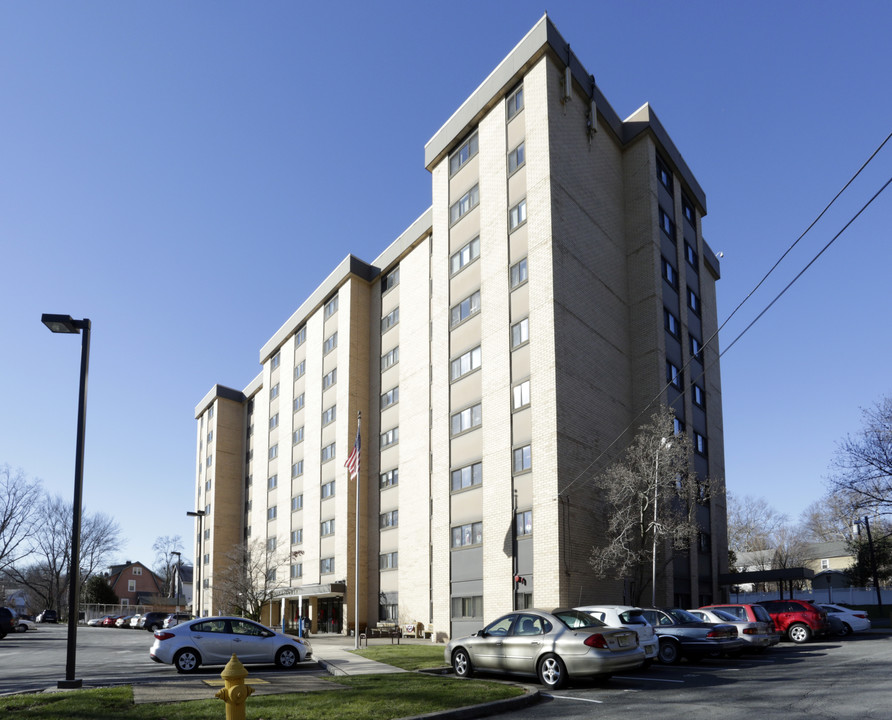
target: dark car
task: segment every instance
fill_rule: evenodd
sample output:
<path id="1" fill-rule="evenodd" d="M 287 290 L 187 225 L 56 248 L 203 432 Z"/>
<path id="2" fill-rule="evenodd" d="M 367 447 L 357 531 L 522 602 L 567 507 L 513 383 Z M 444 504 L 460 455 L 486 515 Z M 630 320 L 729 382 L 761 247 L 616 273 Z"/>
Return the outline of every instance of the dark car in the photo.
<path id="1" fill-rule="evenodd" d="M 739 638 L 737 628 L 730 624 L 715 624 L 702 621 L 685 610 L 677 608 L 659 609 L 645 608 L 642 614 L 654 627 L 660 642 L 658 658 L 661 663 L 672 664 L 678 663 L 682 656 L 692 659 L 703 657 L 737 653 L 743 650 L 744 642 Z"/>
<path id="2" fill-rule="evenodd" d="M 4 607 L 0 607 L 0 639 L 4 638 L 9 633 L 13 632 L 15 629 L 15 617 L 13 612 L 8 608 Z"/>
<path id="3" fill-rule="evenodd" d="M 768 611 L 778 631 L 783 634 L 791 641 L 798 644 L 808 642 L 814 637 L 829 635 L 831 628 L 826 612 L 809 601 L 797 599 L 773 600 L 762 601 L 758 603 Z"/>
<path id="4" fill-rule="evenodd" d="M 57 623 L 57 619 L 58 620 L 56 611 L 51 609 L 46 609 L 37 616 L 36 622 L 41 623 Z"/>
<path id="5" fill-rule="evenodd" d="M 140 620 L 140 623 L 145 630 L 153 632 L 162 628 L 165 620 L 170 613 L 168 612 L 159 612 L 154 611 L 146 613 Z"/>

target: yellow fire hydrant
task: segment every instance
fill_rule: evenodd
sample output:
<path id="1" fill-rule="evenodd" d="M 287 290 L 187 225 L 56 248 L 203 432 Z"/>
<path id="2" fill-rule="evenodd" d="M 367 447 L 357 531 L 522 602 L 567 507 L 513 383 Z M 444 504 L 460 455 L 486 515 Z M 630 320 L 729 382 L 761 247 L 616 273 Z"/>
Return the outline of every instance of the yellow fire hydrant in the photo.
<path id="1" fill-rule="evenodd" d="M 222 672 L 221 677 L 224 681 L 225 687 L 216 693 L 215 697 L 223 700 L 226 704 L 226 720 L 246 720 L 246 701 L 248 696 L 254 692 L 254 688 L 243 682 L 249 673 L 234 653 Z"/>

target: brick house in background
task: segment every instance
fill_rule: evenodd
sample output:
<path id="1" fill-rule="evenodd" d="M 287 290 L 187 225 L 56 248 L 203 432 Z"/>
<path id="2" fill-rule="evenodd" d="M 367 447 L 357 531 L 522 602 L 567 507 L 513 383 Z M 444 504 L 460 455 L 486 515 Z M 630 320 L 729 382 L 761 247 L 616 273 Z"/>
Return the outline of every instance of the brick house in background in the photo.
<path id="1" fill-rule="evenodd" d="M 119 598 L 122 605 L 130 605 L 145 604 L 152 595 L 156 597 L 162 595 L 162 584 L 160 579 L 147 567 L 141 563 L 128 561 L 124 564 L 110 566 L 107 578 L 109 585 Z"/>

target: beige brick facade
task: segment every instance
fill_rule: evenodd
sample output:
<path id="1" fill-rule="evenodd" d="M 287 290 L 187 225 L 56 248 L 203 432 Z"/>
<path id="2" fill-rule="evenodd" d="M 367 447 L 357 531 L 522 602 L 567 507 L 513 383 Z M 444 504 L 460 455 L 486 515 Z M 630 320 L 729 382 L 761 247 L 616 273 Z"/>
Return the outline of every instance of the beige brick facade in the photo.
<path id="1" fill-rule="evenodd" d="M 353 627 L 356 559 L 359 567 L 359 629 L 384 621 L 424 623 L 440 639 L 477 628 L 497 615 L 531 603 L 541 607 L 626 599 L 624 581 L 599 581 L 590 573 L 589 558 L 607 526 L 592 481 L 617 451 L 605 452 L 654 400 L 672 404 L 687 432 L 704 439 L 697 470 L 721 489 L 723 478 L 721 391 L 716 341 L 706 347 L 706 366 L 692 360 L 688 336 L 705 343 L 715 331 L 717 262 L 700 234 L 706 197 L 649 106 L 620 121 L 547 17 L 543 18 L 426 145 L 425 155 L 432 182 L 432 207 L 370 263 L 348 256 L 260 350 L 262 372 L 242 392 L 216 386 L 195 409 L 199 427 L 198 508 L 211 505 L 203 611 L 215 610 L 212 579 L 228 545 L 259 538 L 298 555 L 284 559 L 268 622 L 310 614 L 316 631 L 344 632 Z M 702 514 L 703 541 L 659 578 L 658 595 L 668 604 L 721 598 L 717 578 L 727 565 L 725 509 L 717 492 Z M 362 412 L 359 543 L 356 547 L 355 485 L 344 468 Z M 685 368 L 683 388 L 666 388 L 667 360 Z M 705 394 L 705 402 L 694 404 L 692 382 Z M 216 429 L 215 446 L 203 441 L 212 423 Z M 678 323 L 671 333 L 664 328 L 667 311 Z M 596 132 L 590 132 L 592 101 L 597 105 Z"/>

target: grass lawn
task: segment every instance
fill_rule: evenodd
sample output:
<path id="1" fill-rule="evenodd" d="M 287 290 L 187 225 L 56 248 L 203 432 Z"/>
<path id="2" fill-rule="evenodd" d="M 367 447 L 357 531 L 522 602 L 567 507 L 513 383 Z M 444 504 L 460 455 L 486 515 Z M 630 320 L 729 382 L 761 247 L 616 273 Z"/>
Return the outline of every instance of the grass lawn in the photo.
<path id="1" fill-rule="evenodd" d="M 400 645 L 383 645 L 371 646 L 354 652 L 365 658 L 408 670 L 412 670 L 447 667 L 448 663 L 444 659 L 444 645 L 433 644 L 429 645 L 412 644 Z"/>
<path id="2" fill-rule="evenodd" d="M 387 720 L 477 704 L 521 695 L 523 691 L 519 687 L 493 682 L 410 673 L 406 674 L 339 677 L 331 680 L 351 689 L 280 695 L 252 696 L 247 700 L 247 720 L 316 720 L 323 718 L 334 720 Z M 112 688 L 0 697 L 0 717 L 13 719 L 22 718 L 45 720 L 204 720 L 224 717 L 224 703 L 215 699 L 166 704 L 134 704 L 130 685 Z"/>

